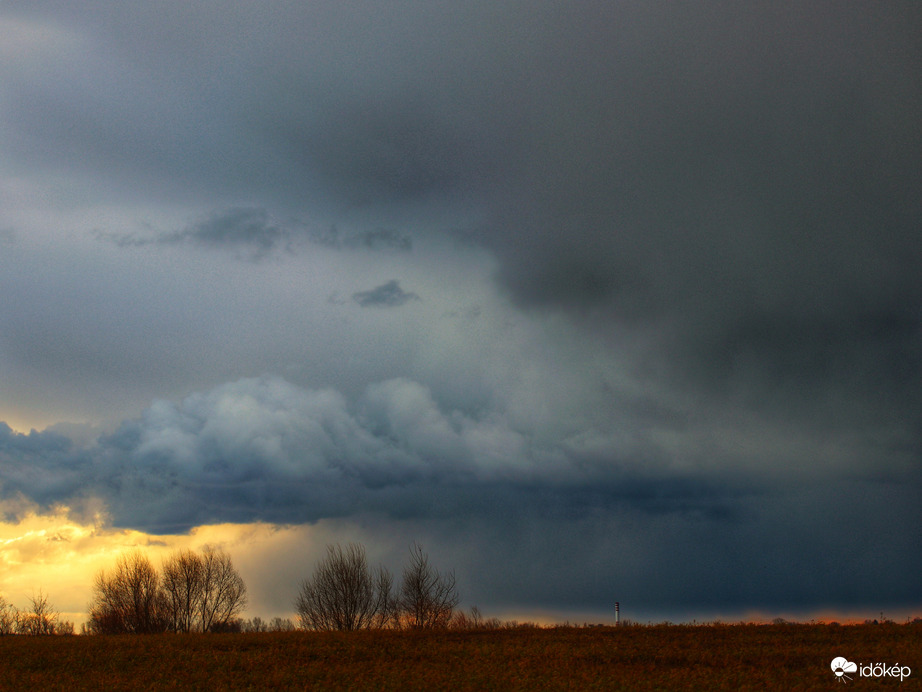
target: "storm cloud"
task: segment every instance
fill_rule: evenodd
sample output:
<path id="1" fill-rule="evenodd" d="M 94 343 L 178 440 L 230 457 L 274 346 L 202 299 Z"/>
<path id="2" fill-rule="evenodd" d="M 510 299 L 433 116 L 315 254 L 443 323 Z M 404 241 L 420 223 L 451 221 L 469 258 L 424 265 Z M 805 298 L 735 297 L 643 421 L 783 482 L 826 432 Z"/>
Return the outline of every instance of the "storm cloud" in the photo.
<path id="1" fill-rule="evenodd" d="M 820 599 L 825 606 L 856 606 L 855 589 L 867 589 L 894 602 L 911 597 L 918 557 L 912 546 L 918 539 L 918 523 L 888 532 L 889 522 L 917 515 L 914 499 L 920 487 L 918 471 L 858 478 L 839 475 L 763 480 L 725 468 L 708 473 L 682 471 L 644 459 L 618 459 L 617 444 L 541 443 L 497 416 L 473 419 L 456 411 L 444 411 L 423 385 L 404 379 L 373 384 L 354 402 L 331 390 L 305 390 L 273 377 L 237 381 L 177 402 L 157 401 L 142 414 L 84 449 L 57 433 L 18 434 L 3 430 L 0 490 L 6 500 L 24 495 L 49 506 L 74 505 L 90 497 L 104 502 L 115 526 L 135 527 L 153 533 L 176 533 L 202 524 L 266 522 L 288 525 L 374 516 L 394 533 L 366 536 L 381 548 L 399 552 L 401 542 L 422 534 L 439 545 L 468 578 L 471 599 L 497 606 L 518 599 L 564 610 L 590 608 L 614 585 L 651 609 L 804 607 Z M 901 568 L 882 578 L 872 564 L 884 557 Z M 662 562 L 683 567 L 683 585 L 675 584 Z M 845 562 L 853 565 L 846 586 L 837 575 Z M 713 579 L 729 580 L 719 596 L 714 593 Z"/>
<path id="2" fill-rule="evenodd" d="M 916 2 L 777 5 L 746 3 L 573 5 L 559 2 L 334 2 L 200 5 L 5 0 L 0 7 L 0 138 L 5 154 L 0 174 L 0 421 L 0 493 L 48 506 L 98 498 L 118 525 L 163 533 L 218 521 L 338 522 L 388 546 L 421 536 L 454 560 L 481 604 L 607 608 L 613 589 L 655 611 L 919 604 L 909 576 L 918 572 L 920 465 L 922 461 L 922 129 L 922 11 Z M 68 433 L 61 420 L 96 427 L 92 440 Z"/>

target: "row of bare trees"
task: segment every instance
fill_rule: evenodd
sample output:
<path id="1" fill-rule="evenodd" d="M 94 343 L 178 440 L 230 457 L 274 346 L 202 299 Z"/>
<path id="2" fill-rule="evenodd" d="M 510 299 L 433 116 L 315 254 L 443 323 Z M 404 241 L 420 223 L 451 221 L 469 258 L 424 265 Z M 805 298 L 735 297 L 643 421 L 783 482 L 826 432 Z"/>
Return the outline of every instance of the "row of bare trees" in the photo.
<path id="1" fill-rule="evenodd" d="M 409 564 L 404 568 L 401 587 L 394 592 L 392 575 L 384 566 L 369 569 L 364 548 L 361 544 L 351 543 L 344 547 L 339 544 L 328 546 L 326 556 L 318 565 L 313 575 L 302 583 L 295 605 L 302 628 L 316 630 L 353 630 L 377 628 L 400 628 L 429 629 L 449 626 L 459 601 L 454 573 L 442 573 L 433 567 L 421 546 L 415 543 L 411 546 Z"/>
<path id="2" fill-rule="evenodd" d="M 175 552 L 163 563 L 162 575 L 140 551 L 122 554 L 112 572 L 102 571 L 96 576 L 89 613 L 88 631 L 100 634 L 174 632 L 212 632 L 231 628 L 247 604 L 246 586 L 226 553 L 218 549 L 207 548 L 200 553 L 189 550 Z"/>
<path id="3" fill-rule="evenodd" d="M 24 635 L 41 635 L 74 634 L 74 624 L 61 619 L 59 614 L 43 592 L 39 592 L 31 597 L 29 609 L 20 610 L 0 596 L 0 636 L 13 634 Z"/>
<path id="4" fill-rule="evenodd" d="M 238 619 L 247 604 L 247 588 L 226 552 L 209 547 L 200 552 L 185 550 L 174 552 L 158 570 L 140 550 L 120 555 L 113 570 L 102 570 L 96 575 L 88 622 L 82 631 L 95 634 L 239 631 L 283 631 L 295 628 L 291 620 L 278 618 L 266 624 L 259 617 L 246 622 Z M 300 628 L 314 630 L 356 630 L 376 628 L 401 628 L 424 629 L 477 626 L 482 622 L 478 610 L 473 609 L 470 617 L 456 611 L 459 599 L 454 572 L 444 573 L 434 568 L 420 545 L 413 543 L 399 589 L 395 589 L 393 576 L 383 565 L 370 570 L 363 545 L 352 543 L 345 546 L 331 545 L 310 578 L 303 581 L 295 602 Z M 0 634 L 52 634 L 73 633 L 73 624 L 62 622 L 42 592 L 32 598 L 32 609 L 21 612 L 0 597 Z"/>

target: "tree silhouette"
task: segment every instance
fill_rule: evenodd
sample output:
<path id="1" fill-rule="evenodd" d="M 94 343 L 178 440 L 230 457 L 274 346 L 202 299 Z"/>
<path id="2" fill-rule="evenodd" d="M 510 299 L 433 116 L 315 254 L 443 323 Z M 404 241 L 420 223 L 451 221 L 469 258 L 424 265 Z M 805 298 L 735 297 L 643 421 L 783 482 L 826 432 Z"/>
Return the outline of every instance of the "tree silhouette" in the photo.
<path id="1" fill-rule="evenodd" d="M 102 571 L 97 575 L 90 611 L 90 630 L 97 633 L 148 633 L 168 630 L 179 632 L 203 631 L 226 631 L 237 627 L 236 618 L 246 605 L 246 587 L 227 553 L 213 548 L 206 548 L 201 555 L 188 550 L 175 553 L 164 563 L 162 579 L 147 558 L 137 551 L 120 557 L 113 573 Z"/>
<path id="2" fill-rule="evenodd" d="M 18 610 L 10 603 L 8 603 L 0 594 L 0 636 L 5 635 L 16 634 L 18 618 Z"/>
<path id="3" fill-rule="evenodd" d="M 390 591 L 392 579 L 384 567 L 378 567 L 373 575 L 368 567 L 364 547 L 359 544 L 351 543 L 344 548 L 338 544 L 327 547 L 327 554 L 317 567 L 313 575 L 302 583 L 295 605 L 302 627 L 306 629 L 323 630 L 357 630 L 378 626 L 389 618 L 388 608 L 392 602 Z"/>
<path id="4" fill-rule="evenodd" d="M 417 542 L 410 547 L 410 564 L 404 569 L 402 586 L 397 601 L 404 623 L 411 628 L 434 628 L 447 626 L 460 599 L 457 591 L 454 573 L 442 574 L 429 563 L 428 556 Z"/>
<path id="5" fill-rule="evenodd" d="M 204 632 L 227 629 L 238 614 L 245 608 L 247 601 L 245 584 L 233 565 L 230 556 L 221 550 L 205 547 L 202 559 L 202 578 L 201 599 L 199 605 L 199 629 Z"/>
<path id="6" fill-rule="evenodd" d="M 197 624 L 197 614 L 203 591 L 203 562 L 200 556 L 190 550 L 175 552 L 163 565 L 162 587 L 165 593 L 172 630 L 179 632 L 192 632 Z"/>
<path id="7" fill-rule="evenodd" d="M 30 611 L 19 611 L 18 616 L 18 625 L 17 629 L 20 634 L 35 635 L 50 635 L 56 633 L 59 617 L 53 606 L 49 603 L 47 595 L 40 591 L 30 598 L 31 607 Z"/>
<path id="8" fill-rule="evenodd" d="M 168 625 L 168 609 L 160 584 L 160 577 L 148 559 L 139 550 L 119 556 L 114 572 L 108 574 L 104 569 L 97 574 L 94 586 L 94 597 L 89 610 L 90 628 L 93 632 L 103 634 L 126 633 L 152 633 L 165 630 Z"/>

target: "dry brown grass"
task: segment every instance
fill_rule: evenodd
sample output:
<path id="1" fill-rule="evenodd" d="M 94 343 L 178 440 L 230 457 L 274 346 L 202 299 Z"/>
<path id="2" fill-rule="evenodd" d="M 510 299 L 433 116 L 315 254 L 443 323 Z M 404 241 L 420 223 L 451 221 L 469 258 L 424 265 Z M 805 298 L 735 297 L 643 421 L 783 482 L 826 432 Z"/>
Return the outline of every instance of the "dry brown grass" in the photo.
<path id="1" fill-rule="evenodd" d="M 147 690 L 507 690 L 706 690 L 775 689 L 779 690 L 840 689 L 828 664 L 837 655 L 856 661 L 910 665 L 914 674 L 905 681 L 854 679 L 852 689 L 898 685 L 900 690 L 922 689 L 922 626 L 886 624 L 853 626 L 799 625 L 636 626 L 616 628 L 533 628 L 484 631 L 312 633 L 303 632 L 211 635 L 0 637 L 0 689 Z"/>

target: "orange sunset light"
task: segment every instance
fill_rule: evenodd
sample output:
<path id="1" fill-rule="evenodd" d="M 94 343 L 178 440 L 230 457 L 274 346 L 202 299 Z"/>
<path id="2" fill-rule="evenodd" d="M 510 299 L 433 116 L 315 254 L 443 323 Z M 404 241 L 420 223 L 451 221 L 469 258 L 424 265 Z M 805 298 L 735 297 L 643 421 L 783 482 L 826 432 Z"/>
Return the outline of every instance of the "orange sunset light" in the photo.
<path id="1" fill-rule="evenodd" d="M 281 527 L 264 523 L 198 526 L 187 534 L 173 535 L 153 535 L 135 530 L 114 528 L 108 525 L 106 516 L 100 512 L 90 521 L 74 519 L 68 507 L 62 506 L 44 513 L 31 509 L 21 513 L 14 519 L 0 522 L 0 596 L 20 608 L 26 607 L 32 595 L 42 591 L 64 619 L 79 624 L 84 621 L 95 575 L 101 570 L 112 568 L 121 553 L 139 548 L 156 565 L 175 550 L 186 549 L 198 550 L 207 545 L 223 548 L 231 554 L 245 579 L 275 554 L 288 553 L 297 548 L 304 549 L 314 545 L 311 527 Z M 0 507 L 4 514 L 9 515 L 9 507 Z"/>

